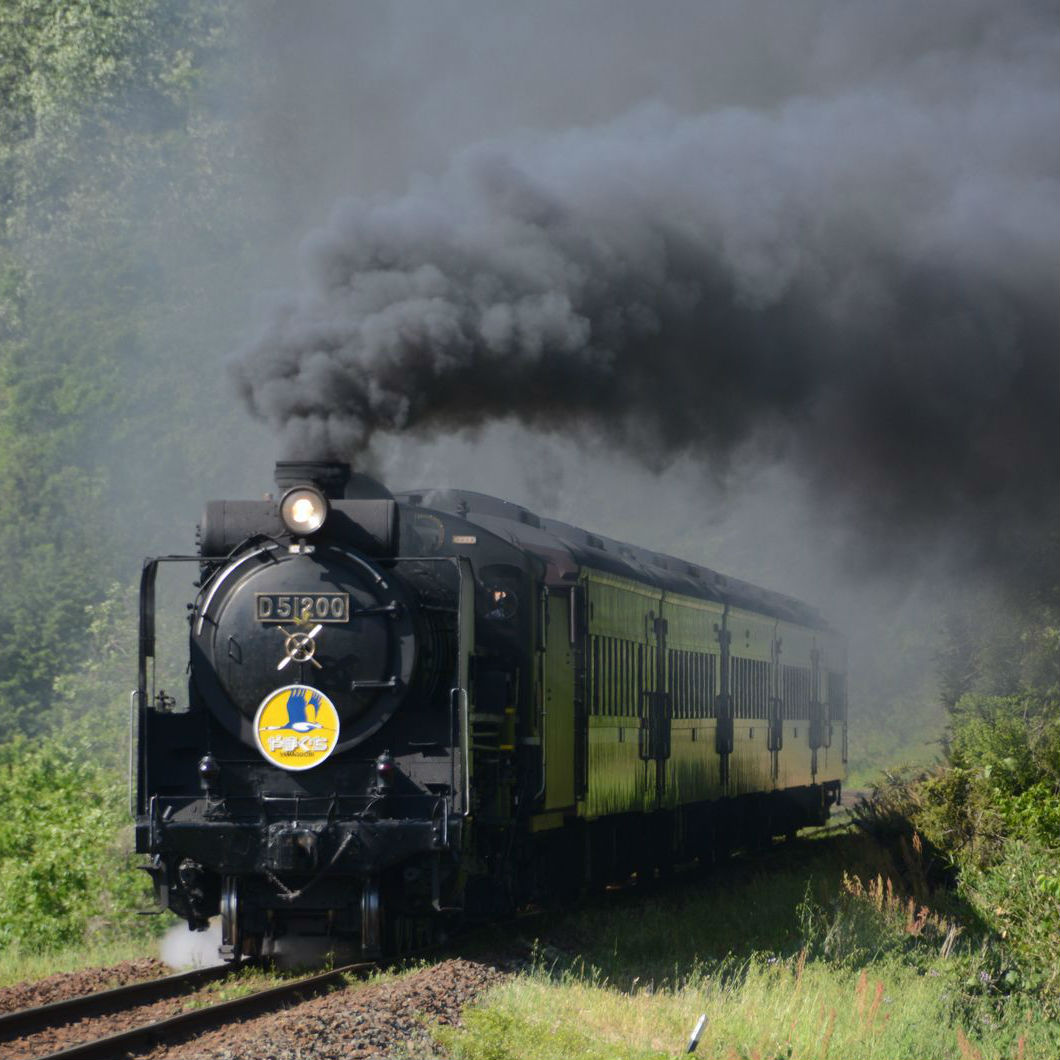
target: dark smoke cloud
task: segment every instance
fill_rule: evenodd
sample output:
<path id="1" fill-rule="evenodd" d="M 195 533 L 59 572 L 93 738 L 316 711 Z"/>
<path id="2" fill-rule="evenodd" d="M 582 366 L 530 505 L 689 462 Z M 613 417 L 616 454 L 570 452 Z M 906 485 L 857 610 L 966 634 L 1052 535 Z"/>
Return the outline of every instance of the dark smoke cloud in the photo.
<path id="1" fill-rule="evenodd" d="M 289 455 L 359 457 L 380 434 L 440 432 L 514 418 L 532 426 L 573 431 L 593 429 L 653 467 L 690 453 L 715 473 L 749 451 L 794 469 L 826 504 L 880 531 L 872 541 L 893 544 L 909 533 L 959 537 L 977 556 L 999 547 L 1006 528 L 1037 535 L 1055 513 L 1060 450 L 1057 444 L 1060 328 L 1060 104 L 1057 90 L 1058 38 L 1053 9 L 1031 5 L 1002 21 L 984 19 L 901 60 L 877 61 L 823 89 L 753 106 L 725 106 L 692 112 L 661 103 L 643 104 L 609 121 L 558 132 L 524 132 L 461 149 L 441 175 L 420 178 L 400 197 L 349 199 L 305 243 L 306 288 L 275 311 L 262 333 L 231 364 L 238 387 L 255 414 L 283 433 Z"/>

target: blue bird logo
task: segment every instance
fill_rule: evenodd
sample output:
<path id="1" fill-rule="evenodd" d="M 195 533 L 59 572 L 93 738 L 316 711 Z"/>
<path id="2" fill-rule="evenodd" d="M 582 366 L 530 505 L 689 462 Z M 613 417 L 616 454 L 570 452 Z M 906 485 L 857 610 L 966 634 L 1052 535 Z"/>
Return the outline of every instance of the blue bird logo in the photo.
<path id="1" fill-rule="evenodd" d="M 282 725 L 264 727 L 262 731 L 290 730 L 300 733 L 305 733 L 324 728 L 319 722 L 307 719 L 308 711 L 311 706 L 314 717 L 317 716 L 321 700 L 319 693 L 303 688 L 296 688 L 291 690 L 286 703 L 286 708 L 288 717 L 286 723 Z M 306 692 L 310 693 L 307 701 Z"/>

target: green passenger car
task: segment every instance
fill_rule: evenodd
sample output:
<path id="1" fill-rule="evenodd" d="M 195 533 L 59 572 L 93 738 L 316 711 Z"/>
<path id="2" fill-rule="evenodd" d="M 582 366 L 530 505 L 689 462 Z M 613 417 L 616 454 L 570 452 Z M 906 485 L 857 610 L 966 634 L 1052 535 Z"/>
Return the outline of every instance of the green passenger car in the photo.
<path id="1" fill-rule="evenodd" d="M 447 542 L 461 541 L 485 592 L 508 594 L 529 617 L 521 629 L 519 675 L 511 680 L 511 744 L 476 740 L 474 770 L 480 792 L 495 789 L 488 779 L 498 755 L 509 747 L 515 776 L 534 778 L 520 795 L 528 827 L 542 850 L 550 845 L 591 875 L 613 876 L 705 856 L 824 821 L 839 797 L 845 773 L 847 729 L 845 645 L 842 638 L 805 604 L 690 563 L 586 532 L 479 493 L 440 490 L 401 496 L 420 518 L 436 519 Z M 479 614 L 476 638 L 480 666 L 493 666 L 491 642 L 505 622 Z M 498 546 L 517 552 L 519 562 L 483 561 Z M 496 813 L 522 815 L 502 800 L 493 803 Z M 511 571 L 500 583 L 489 571 Z"/>

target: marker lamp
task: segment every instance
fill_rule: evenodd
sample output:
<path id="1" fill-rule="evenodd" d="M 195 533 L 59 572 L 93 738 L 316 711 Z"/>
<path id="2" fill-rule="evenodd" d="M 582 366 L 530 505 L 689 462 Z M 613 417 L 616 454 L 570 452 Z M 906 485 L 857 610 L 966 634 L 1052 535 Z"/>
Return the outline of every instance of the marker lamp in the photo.
<path id="1" fill-rule="evenodd" d="M 314 533 L 323 525 L 328 511 L 327 501 L 321 492 L 311 487 L 297 487 L 287 492 L 281 500 L 280 513 L 283 523 L 293 535 L 302 536 Z"/>

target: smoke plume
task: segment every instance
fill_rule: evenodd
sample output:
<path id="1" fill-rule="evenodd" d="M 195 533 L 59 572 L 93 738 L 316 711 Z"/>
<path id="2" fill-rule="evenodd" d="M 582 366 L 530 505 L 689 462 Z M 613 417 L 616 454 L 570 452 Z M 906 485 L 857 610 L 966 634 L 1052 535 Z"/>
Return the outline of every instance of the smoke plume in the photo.
<path id="1" fill-rule="evenodd" d="M 289 456 L 358 458 L 380 435 L 450 431 L 512 418 L 533 427 L 575 433 L 593 430 L 653 468 L 690 455 L 716 476 L 747 455 L 793 469 L 824 506 L 872 531 L 875 543 L 957 535 L 973 559 L 1011 543 L 1010 533 L 1039 535 L 1057 510 L 1060 313 L 1060 99 L 1057 92 L 1058 35 L 1050 8 L 1028 8 L 906 58 L 870 64 L 862 76 L 769 103 L 688 110 L 650 101 L 596 125 L 515 133 L 459 150 L 439 174 L 417 178 L 400 196 L 346 199 L 304 244 L 305 287 L 278 306 L 259 335 L 230 362 L 236 384 L 254 414 L 282 433 Z"/>

